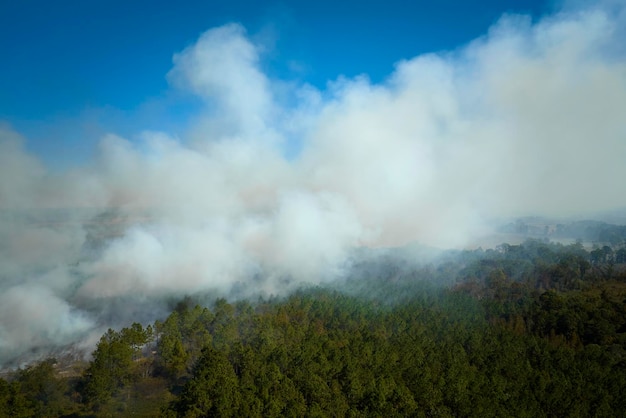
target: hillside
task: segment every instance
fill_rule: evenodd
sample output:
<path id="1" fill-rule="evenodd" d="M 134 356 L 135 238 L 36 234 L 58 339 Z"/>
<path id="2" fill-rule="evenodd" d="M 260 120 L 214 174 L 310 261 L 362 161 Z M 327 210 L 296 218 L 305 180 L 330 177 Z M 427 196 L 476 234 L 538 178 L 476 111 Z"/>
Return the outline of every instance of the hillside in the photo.
<path id="1" fill-rule="evenodd" d="M 102 336 L 90 363 L 63 370 L 51 359 L 17 371 L 0 383 L 0 416 L 481 416 L 617 416 L 626 408 L 626 268 L 615 260 L 616 249 L 600 261 L 579 245 L 566 246 L 538 241 L 527 241 L 519 246 L 503 245 L 496 250 L 446 253 L 436 263 L 415 265 L 379 260 L 375 276 L 364 274 L 373 266 L 362 265 L 363 275 L 322 287 L 303 289 L 287 297 L 267 300 L 229 302 L 221 298 L 205 308 L 189 297 L 181 301 L 165 320 L 146 325 L 135 323 L 118 331 L 110 330 Z"/>

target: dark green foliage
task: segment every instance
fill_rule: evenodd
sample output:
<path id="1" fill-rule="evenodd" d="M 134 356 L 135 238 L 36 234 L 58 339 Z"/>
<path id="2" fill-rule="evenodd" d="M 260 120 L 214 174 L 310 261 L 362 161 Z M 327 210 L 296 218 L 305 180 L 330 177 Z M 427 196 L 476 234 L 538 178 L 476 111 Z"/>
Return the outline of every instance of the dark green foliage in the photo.
<path id="1" fill-rule="evenodd" d="M 230 336 L 234 341 L 227 349 L 215 344 L 203 354 L 178 400 L 171 404 L 170 412 L 178 416 L 208 415 L 283 416 L 467 416 L 486 417 L 582 416 L 620 412 L 623 397 L 617 396 L 626 390 L 625 359 L 622 347 L 585 345 L 583 349 L 568 345 L 566 339 L 558 346 L 558 338 L 530 333 L 523 316 L 511 316 L 521 322 L 516 325 L 490 315 L 486 299 L 479 301 L 459 292 L 445 292 L 390 307 L 375 307 L 365 300 L 327 291 L 316 290 L 309 293 L 299 293 L 280 303 L 259 306 L 256 314 L 245 315 L 246 327 L 239 322 L 245 319 L 235 314 L 230 319 L 237 329 L 247 329 L 246 338 L 236 333 Z M 538 296 L 541 308 L 536 312 L 551 312 L 567 306 L 567 302 L 555 291 Z M 227 383 L 221 388 L 226 394 L 215 391 L 217 378 Z M 214 410 L 217 399 L 226 399 L 223 410 Z M 503 285 L 501 277 L 495 277 L 491 285 Z"/>
<path id="2" fill-rule="evenodd" d="M 68 395 L 70 390 L 67 380 L 59 378 L 56 374 L 55 367 L 56 361 L 52 358 L 29 366 L 24 369 L 17 370 L 10 378 L 10 383 L 0 378 L 0 417 L 57 417 L 72 413 L 77 410 L 77 406 Z"/>
<path id="3" fill-rule="evenodd" d="M 177 377 L 183 373 L 186 369 L 189 358 L 189 355 L 183 346 L 180 315 L 175 310 L 164 323 L 158 322 L 154 325 L 158 336 L 157 349 L 159 354 L 160 366 L 166 374 L 173 377 Z"/>
<path id="4" fill-rule="evenodd" d="M 62 411 L 69 407 L 65 394 L 67 390 L 67 384 L 56 377 L 54 367 L 55 360 L 47 360 L 31 366 L 18 372 L 16 378 L 16 383 L 18 383 L 21 391 L 25 396 L 28 403 L 32 408 L 34 415 L 39 416 L 47 416 L 52 417 L 60 415 Z"/>
<path id="5" fill-rule="evenodd" d="M 443 255 L 437 263 L 417 266 L 392 260 L 369 275 L 335 284 L 333 289 L 314 288 L 297 292 L 287 298 L 251 303 L 217 300 L 211 309 L 182 302 L 165 320 L 145 329 L 137 323 L 118 332 L 110 330 L 101 338 L 91 362 L 77 385 L 82 396 L 69 399 L 68 381 L 55 378 L 52 363 L 42 363 L 14 374 L 9 382 L 0 380 L 0 416 L 58 416 L 64 413 L 89 416 L 161 415 L 171 417 L 237 416 L 256 417 L 396 416 L 533 417 L 588 416 L 622 416 L 626 408 L 626 281 L 617 261 L 619 250 L 599 248 L 587 253 L 580 244 L 566 246 L 534 240 L 520 245 L 503 245 L 494 250 L 457 252 Z M 376 267 L 363 264 L 363 271 Z M 82 412 L 76 401 L 83 400 Z"/>
<path id="6" fill-rule="evenodd" d="M 224 353 L 217 351 L 211 347 L 206 347 L 194 368 L 193 376 L 186 384 L 178 400 L 174 402 L 171 409 L 181 416 L 193 418 L 210 416 L 223 417 L 239 416 L 239 410 L 241 399 L 238 380 L 230 363 Z"/>
<path id="7" fill-rule="evenodd" d="M 118 332 L 109 329 L 101 338 L 93 355 L 93 359 L 86 371 L 82 389 L 82 394 L 85 402 L 97 409 L 106 402 L 121 389 L 143 374 L 139 356 L 141 347 L 150 341 L 152 337 L 151 327 L 144 330 L 140 324 L 135 323 L 129 328 L 125 328 Z"/>
<path id="8" fill-rule="evenodd" d="M 5 417 L 9 418 L 18 417 L 29 417 L 34 416 L 35 410 L 34 405 L 30 402 L 26 394 L 22 392 L 20 384 L 17 382 L 13 382 L 9 383 L 2 379 L 0 379 L 0 417 Z"/>

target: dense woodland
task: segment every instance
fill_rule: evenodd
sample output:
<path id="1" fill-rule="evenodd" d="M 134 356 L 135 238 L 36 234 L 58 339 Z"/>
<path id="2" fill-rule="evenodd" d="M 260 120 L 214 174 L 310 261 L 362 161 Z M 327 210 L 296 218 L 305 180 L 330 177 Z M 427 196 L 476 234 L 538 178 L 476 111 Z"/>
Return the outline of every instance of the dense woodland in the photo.
<path id="1" fill-rule="evenodd" d="M 490 417 L 626 416 L 626 245 L 599 246 L 588 252 L 579 243 L 567 246 L 532 239 L 520 245 L 501 245 L 497 249 L 446 253 L 435 262 L 420 265 L 388 256 L 356 267 L 351 278 L 324 286 L 301 290 L 285 298 L 230 302 L 221 298 L 205 308 L 189 297 L 181 301 L 166 319 L 149 325 L 133 323 L 120 330 L 110 330 L 100 339 L 91 361 L 67 376 L 52 358 L 19 370 L 0 382 L 0 417 L 121 416 L 203 417 L 208 416 L 292 417 L 357 416 L 461 416 Z"/>

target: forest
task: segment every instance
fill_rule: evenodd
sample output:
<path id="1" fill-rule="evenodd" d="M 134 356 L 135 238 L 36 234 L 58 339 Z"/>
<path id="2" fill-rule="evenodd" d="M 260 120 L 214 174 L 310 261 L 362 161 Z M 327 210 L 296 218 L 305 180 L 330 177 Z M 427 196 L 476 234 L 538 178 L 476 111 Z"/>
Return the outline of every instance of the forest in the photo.
<path id="1" fill-rule="evenodd" d="M 543 417 L 624 416 L 626 407 L 626 246 L 622 243 L 585 249 L 580 242 L 568 245 L 529 239 L 520 245 L 503 244 L 492 250 L 447 251 L 434 261 L 421 264 L 390 256 L 363 263 L 350 278 L 303 289 L 284 297 L 231 301 L 220 298 L 208 304 L 189 296 L 178 302 L 166 318 L 151 324 L 134 323 L 118 330 L 110 329 L 101 337 L 90 360 L 65 368 L 53 357 L 14 371 L 0 382 L 0 417 L 98 417 L 121 416 L 204 417 L 321 417 L 402 416 L 427 417 Z"/>

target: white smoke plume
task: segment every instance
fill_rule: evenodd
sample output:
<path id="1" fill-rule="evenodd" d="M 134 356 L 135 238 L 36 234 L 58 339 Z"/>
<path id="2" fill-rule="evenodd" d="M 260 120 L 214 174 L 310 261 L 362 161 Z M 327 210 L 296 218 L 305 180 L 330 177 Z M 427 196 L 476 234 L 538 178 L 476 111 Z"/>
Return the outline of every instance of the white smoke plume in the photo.
<path id="1" fill-rule="evenodd" d="M 207 293 L 251 295 L 281 293 L 295 283 L 324 281 L 342 274 L 352 249 L 364 246 L 399 246 L 415 241 L 442 247 L 461 246 L 485 228 L 489 218 L 521 215 L 573 215 L 626 207 L 626 51 L 623 46 L 626 9 L 621 2 L 607 2 L 592 7 L 568 9 L 534 23 L 526 16 L 504 16 L 484 36 L 455 51 L 423 55 L 397 63 L 395 70 L 383 83 L 371 84 L 365 75 L 353 79 L 337 78 L 325 90 L 267 77 L 261 70 L 262 54 L 240 25 L 230 24 L 206 31 L 197 42 L 176 55 L 168 79 L 173 87 L 186 90 L 202 98 L 206 111 L 192 123 L 189 136 L 181 139 L 163 132 L 143 132 L 141 141 L 132 142 L 112 134 L 103 138 L 93 164 L 59 173 L 50 171 L 23 147 L 24 139 L 5 125 L 0 132 L 0 364 L 28 353 L 82 341 L 107 325 L 130 318 L 150 319 L 168 297 Z M 294 157 L 284 150 L 297 147 Z"/>

